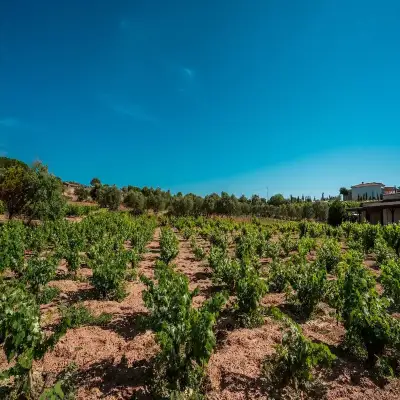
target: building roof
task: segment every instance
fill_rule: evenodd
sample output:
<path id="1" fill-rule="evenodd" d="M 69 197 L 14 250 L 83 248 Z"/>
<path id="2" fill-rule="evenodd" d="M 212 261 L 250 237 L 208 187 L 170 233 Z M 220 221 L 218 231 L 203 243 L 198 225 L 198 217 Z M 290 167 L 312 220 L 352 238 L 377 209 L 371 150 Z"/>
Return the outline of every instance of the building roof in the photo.
<path id="1" fill-rule="evenodd" d="M 356 185 L 350 187 L 353 188 L 357 188 L 373 186 L 378 186 L 382 187 L 386 186 L 382 183 L 374 182 L 367 183 L 361 182 L 363 183 Z"/>
<path id="2" fill-rule="evenodd" d="M 358 211 L 362 210 L 371 209 L 371 208 L 375 209 L 384 208 L 382 209 L 389 208 L 400 208 L 400 200 L 396 200 L 398 201 L 389 201 L 383 202 L 385 201 L 367 203 L 363 203 L 360 207 L 354 207 L 346 209 L 349 211 Z"/>

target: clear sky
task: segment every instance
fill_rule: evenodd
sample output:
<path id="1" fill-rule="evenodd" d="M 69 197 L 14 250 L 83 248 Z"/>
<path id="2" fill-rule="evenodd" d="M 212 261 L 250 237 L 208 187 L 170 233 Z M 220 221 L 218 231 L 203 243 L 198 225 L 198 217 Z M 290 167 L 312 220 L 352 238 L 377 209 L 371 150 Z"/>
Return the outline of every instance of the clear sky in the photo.
<path id="1" fill-rule="evenodd" d="M 388 185 L 400 184 L 400 1 L 340 0 L 184 0 L 101 1 L 87 0 L 0 1 L 0 153 L 29 162 L 39 159 L 49 165 L 51 171 L 65 179 L 87 183 L 96 175 L 105 183 L 157 186 L 166 189 L 203 194 L 214 191 L 267 195 L 279 192 L 296 195 L 336 194 L 339 187 L 377 179 Z"/>

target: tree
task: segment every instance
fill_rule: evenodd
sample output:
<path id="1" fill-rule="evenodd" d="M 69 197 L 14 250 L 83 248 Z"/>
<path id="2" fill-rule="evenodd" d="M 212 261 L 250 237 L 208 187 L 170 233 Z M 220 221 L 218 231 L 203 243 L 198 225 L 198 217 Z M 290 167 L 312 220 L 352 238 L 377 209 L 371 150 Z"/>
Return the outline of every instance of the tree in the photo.
<path id="1" fill-rule="evenodd" d="M 47 167 L 37 162 L 32 168 L 25 169 L 23 166 L 14 166 L 7 169 L 0 185 L 0 199 L 5 202 L 10 218 L 17 214 L 24 214 L 31 219 L 35 218 L 43 220 L 54 220 L 63 216 L 65 212 L 66 201 L 63 195 L 63 186 L 61 180 L 55 176 L 49 173 Z"/>
<path id="2" fill-rule="evenodd" d="M 49 220 L 55 220 L 65 215 L 66 207 L 66 200 L 63 194 L 63 186 L 61 180 L 48 172 L 48 167 L 40 163 L 36 163 L 31 169 L 29 174 L 28 193 L 29 200 L 27 206 L 26 214 L 32 219 Z"/>
<path id="3" fill-rule="evenodd" d="M 93 200 L 98 200 L 98 192 L 102 185 L 100 179 L 96 178 L 93 178 L 90 183 L 90 184 L 92 187 L 90 191 L 90 195 Z"/>
<path id="4" fill-rule="evenodd" d="M 339 191 L 340 194 L 344 196 L 348 196 L 350 192 L 350 190 L 344 187 L 341 187 Z"/>
<path id="5" fill-rule="evenodd" d="M 26 169 L 20 166 L 13 166 L 5 170 L 0 187 L 0 199 L 5 203 L 10 219 L 16 214 L 21 214 L 24 210 L 29 200 L 29 193 L 28 189 L 29 183 L 29 170 Z"/>
<path id="6" fill-rule="evenodd" d="M 329 224 L 333 226 L 337 226 L 341 224 L 345 219 L 346 215 L 345 208 L 344 204 L 340 201 L 336 200 L 331 203 L 331 204 L 329 208 L 328 217 L 328 224 Z"/>
<path id="7" fill-rule="evenodd" d="M 273 195 L 268 201 L 268 204 L 276 206 L 279 206 L 287 202 L 282 194 L 275 194 L 277 195 Z"/>
<path id="8" fill-rule="evenodd" d="M 95 178 L 92 179 L 90 183 L 91 186 L 101 186 L 101 182 L 100 179 L 95 177 Z"/>
<path id="9" fill-rule="evenodd" d="M 219 197 L 216 193 L 213 193 L 213 194 L 205 196 L 203 204 L 203 211 L 208 215 L 209 215 L 213 214 L 216 210 L 216 208 Z"/>
<path id="10" fill-rule="evenodd" d="M 90 190 L 83 186 L 80 186 L 76 188 L 74 192 L 77 197 L 78 201 L 84 201 L 88 199 L 90 195 Z"/>
<path id="11" fill-rule="evenodd" d="M 145 208 L 145 200 L 146 200 L 143 194 L 139 191 L 135 191 L 131 190 L 133 191 L 129 191 L 124 200 L 124 204 L 129 207 L 132 208 L 132 212 L 136 215 L 139 215 L 143 213 Z"/>
<path id="12" fill-rule="evenodd" d="M 99 188 L 97 196 L 98 197 L 98 201 L 101 207 L 108 208 L 111 210 L 117 210 L 121 202 L 121 194 L 120 190 L 114 185 L 112 186 L 106 185 L 104 185 Z"/>
<path id="13" fill-rule="evenodd" d="M 315 218 L 316 219 L 324 223 L 327 219 L 328 215 L 329 206 L 327 202 L 320 201 L 316 201 L 312 203 L 312 205 L 313 209 Z"/>
<path id="14" fill-rule="evenodd" d="M 7 170 L 8 169 L 12 167 L 21 167 L 26 170 L 30 169 L 29 168 L 28 165 L 21 161 L 16 159 L 12 159 L 7 157 L 0 157 L 0 183 L 2 182 L 4 175 Z"/>

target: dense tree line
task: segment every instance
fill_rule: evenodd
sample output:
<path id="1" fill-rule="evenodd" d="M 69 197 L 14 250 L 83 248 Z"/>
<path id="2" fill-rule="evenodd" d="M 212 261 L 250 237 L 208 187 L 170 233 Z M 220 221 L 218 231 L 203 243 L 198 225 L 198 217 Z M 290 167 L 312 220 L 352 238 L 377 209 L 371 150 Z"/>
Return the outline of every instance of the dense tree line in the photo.
<path id="1" fill-rule="evenodd" d="M 239 197 L 223 192 L 221 194 L 213 193 L 204 197 L 191 193 L 185 195 L 180 192 L 174 195 L 169 191 L 164 191 L 158 188 L 127 186 L 119 190 L 114 186 L 102 185 L 99 179 L 95 178 L 91 181 L 91 190 L 86 189 L 86 196 L 98 201 L 101 206 L 114 208 L 119 201 L 131 209 L 134 214 L 138 215 L 149 210 L 156 212 L 166 212 L 175 216 L 223 215 L 232 216 L 254 216 L 296 220 L 307 219 L 314 219 L 320 221 L 327 221 L 331 205 L 336 204 L 332 209 L 338 217 L 334 216 L 330 219 L 335 220 L 345 217 L 345 207 L 350 206 L 355 206 L 359 203 L 341 202 L 337 211 L 339 201 L 331 196 L 330 200 L 312 200 L 308 197 L 291 197 L 286 200 L 282 194 L 276 194 L 268 200 L 255 194 L 249 198 L 243 195 Z M 106 201 L 102 201 L 102 191 L 109 193 Z"/>
<path id="2" fill-rule="evenodd" d="M 239 197 L 224 192 L 220 194 L 214 193 L 202 197 L 192 193 L 186 194 L 178 193 L 173 195 L 170 191 L 164 191 L 159 188 L 127 186 L 120 189 L 113 185 L 104 184 L 97 178 L 92 178 L 89 187 L 83 185 L 76 188 L 75 193 L 79 201 L 91 200 L 96 201 L 101 207 L 117 210 L 122 203 L 131 209 L 134 214 L 139 215 L 150 210 L 157 212 L 166 212 L 175 216 L 223 215 L 232 216 L 253 216 L 295 220 L 308 219 L 314 219 L 320 221 L 335 220 L 334 224 L 344 218 L 346 205 L 358 205 L 351 203 L 343 203 L 339 206 L 334 197 L 327 201 L 322 193 L 321 201 L 308 197 L 291 197 L 287 199 L 281 194 L 275 194 L 269 199 L 254 195 L 249 198 L 243 195 Z M 63 195 L 63 186 L 61 180 L 48 172 L 47 167 L 37 162 L 31 167 L 18 160 L 2 157 L 0 161 L 0 198 L 10 217 L 17 215 L 23 215 L 28 218 L 55 219 L 65 214 L 65 199 Z M 333 218 L 328 218 L 330 206 L 336 204 L 332 209 Z"/>

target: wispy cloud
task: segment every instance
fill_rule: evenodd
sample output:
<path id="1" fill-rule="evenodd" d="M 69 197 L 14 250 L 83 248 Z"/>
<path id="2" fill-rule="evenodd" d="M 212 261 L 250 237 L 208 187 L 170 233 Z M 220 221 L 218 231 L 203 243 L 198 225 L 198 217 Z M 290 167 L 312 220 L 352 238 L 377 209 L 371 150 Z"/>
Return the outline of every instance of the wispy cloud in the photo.
<path id="1" fill-rule="evenodd" d="M 194 71 L 191 69 L 187 68 L 183 68 L 183 72 L 186 77 L 190 79 L 193 79 L 194 77 Z"/>
<path id="2" fill-rule="evenodd" d="M 138 121 L 148 122 L 153 124 L 157 124 L 157 118 L 146 111 L 139 105 L 135 104 L 122 105 L 120 104 L 115 104 L 111 107 L 116 113 L 130 117 L 135 120 Z"/>
<path id="3" fill-rule="evenodd" d="M 13 128 L 15 129 L 24 127 L 20 120 L 11 117 L 7 117 L 5 118 L 0 119 L 0 126 L 2 126 L 8 128 Z"/>

